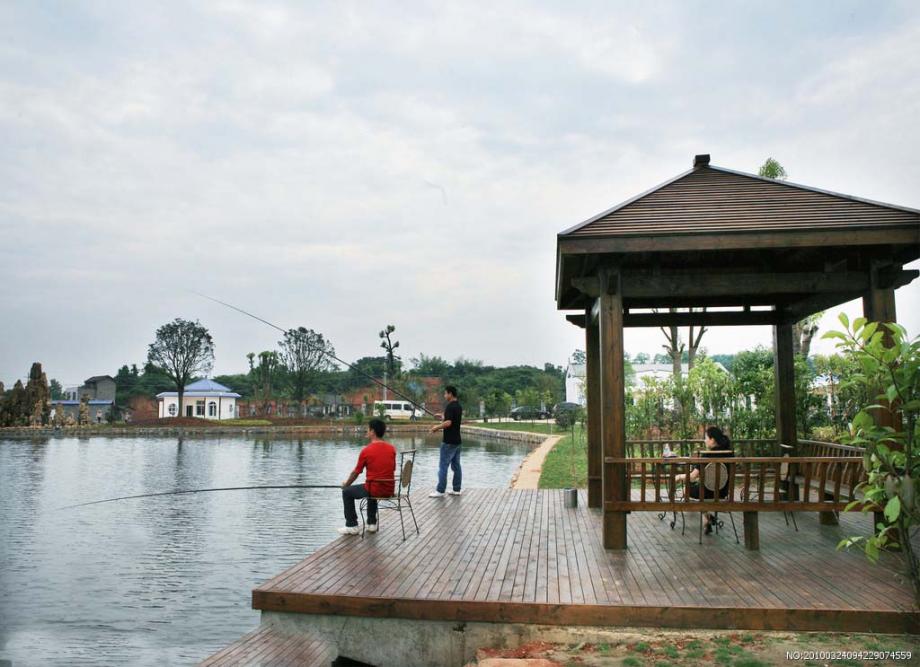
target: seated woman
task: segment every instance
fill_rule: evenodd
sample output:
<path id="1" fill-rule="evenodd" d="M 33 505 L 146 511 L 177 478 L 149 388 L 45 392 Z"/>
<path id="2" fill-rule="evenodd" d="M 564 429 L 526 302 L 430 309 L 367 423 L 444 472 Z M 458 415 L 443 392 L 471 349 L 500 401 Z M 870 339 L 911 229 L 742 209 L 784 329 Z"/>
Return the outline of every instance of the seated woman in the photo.
<path id="1" fill-rule="evenodd" d="M 701 453 L 708 457 L 733 457 L 734 453 L 729 439 L 718 426 L 709 426 L 705 432 L 705 442 L 707 450 Z M 701 496 L 700 479 L 702 463 L 696 463 L 688 474 L 675 475 L 676 481 L 681 482 L 687 480 L 689 484 L 686 491 L 690 498 L 699 499 L 711 499 L 715 497 L 713 491 L 703 487 Z M 729 479 L 720 480 L 719 498 L 726 498 L 729 487 Z M 707 513 L 705 523 L 705 533 L 710 534 L 715 520 L 715 516 Z"/>

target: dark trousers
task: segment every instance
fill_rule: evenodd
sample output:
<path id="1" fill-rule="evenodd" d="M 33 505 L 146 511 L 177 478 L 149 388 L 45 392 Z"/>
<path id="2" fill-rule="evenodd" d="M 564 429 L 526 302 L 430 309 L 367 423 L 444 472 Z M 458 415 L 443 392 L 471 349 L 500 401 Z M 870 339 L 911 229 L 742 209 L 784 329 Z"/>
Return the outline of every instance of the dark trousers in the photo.
<path id="1" fill-rule="evenodd" d="M 369 493 L 363 484 L 355 484 L 342 489 L 342 493 L 346 526 L 350 527 L 354 527 L 358 525 L 358 518 L 355 503 L 356 500 L 371 497 Z M 378 505 L 376 500 L 369 499 L 367 505 L 367 523 L 372 524 L 377 524 L 377 517 Z"/>

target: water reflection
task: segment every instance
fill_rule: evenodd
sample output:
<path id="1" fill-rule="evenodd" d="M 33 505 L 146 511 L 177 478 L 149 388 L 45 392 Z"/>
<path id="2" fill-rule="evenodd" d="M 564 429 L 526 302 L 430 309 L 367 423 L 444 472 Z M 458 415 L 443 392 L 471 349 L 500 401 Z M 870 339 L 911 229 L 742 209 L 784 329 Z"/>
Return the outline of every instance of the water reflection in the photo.
<path id="1" fill-rule="evenodd" d="M 364 437 L 341 436 L 327 440 L 218 437 L 214 439 L 59 437 L 0 442 L 0 659 L 12 660 L 14 665 L 191 665 L 256 626 L 259 615 L 250 609 L 250 589 L 336 537 L 332 529 L 342 523 L 340 495 L 334 489 L 260 490 L 182 495 L 123 501 L 64 511 L 56 508 L 92 500 L 177 489 L 276 484 L 338 484 L 354 465 Z M 463 453 L 464 483 L 472 487 L 505 486 L 528 448 L 521 445 L 467 441 Z M 424 495 L 435 482 L 439 440 L 411 436 L 391 439 L 398 449 L 419 449 L 413 491 Z"/>

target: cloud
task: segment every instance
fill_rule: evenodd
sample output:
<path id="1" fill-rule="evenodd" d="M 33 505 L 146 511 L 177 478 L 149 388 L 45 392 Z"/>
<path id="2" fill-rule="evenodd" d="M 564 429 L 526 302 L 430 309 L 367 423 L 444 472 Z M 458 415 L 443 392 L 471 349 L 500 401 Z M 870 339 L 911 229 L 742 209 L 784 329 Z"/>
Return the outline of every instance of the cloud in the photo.
<path id="1" fill-rule="evenodd" d="M 395 322 L 408 352 L 484 358 L 491 363 L 561 363 L 581 339 L 552 303 L 556 233 L 687 168 L 693 153 L 712 152 L 715 163 L 748 171 L 773 154 L 799 182 L 916 206 L 918 73 L 913 51 L 920 24 L 910 5 L 771 8 L 671 5 L 612 7 L 607 3 L 322 4 L 213 2 L 195 5 L 167 3 L 66 6 L 53 15 L 30 3 L 0 7 L 0 249 L 0 295 L 7 315 L 0 324 L 0 380 L 42 358 L 52 375 L 87 376 L 141 360 L 154 328 L 176 315 L 206 319 L 218 342 L 217 373 L 243 368 L 246 352 L 273 345 L 274 335 L 181 291 L 186 285 L 247 306 L 284 325 L 301 323 L 327 332 L 345 359 L 377 352 L 375 335 L 383 323 Z M 737 332 L 712 333 L 710 349 L 770 340 L 766 329 L 737 342 Z M 36 345 L 62 326 L 72 333 L 63 344 Z M 658 343 L 647 332 L 629 344 L 656 352 Z"/>

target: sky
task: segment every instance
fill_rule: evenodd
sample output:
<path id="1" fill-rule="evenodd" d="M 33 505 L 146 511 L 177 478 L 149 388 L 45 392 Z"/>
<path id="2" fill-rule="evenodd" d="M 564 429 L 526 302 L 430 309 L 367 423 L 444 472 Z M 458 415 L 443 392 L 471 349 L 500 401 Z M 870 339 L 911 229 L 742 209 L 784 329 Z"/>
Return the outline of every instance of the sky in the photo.
<path id="1" fill-rule="evenodd" d="M 920 9 L 915 2 L 802 2 L 663 2 L 316 2 L 7 2 L 0 4 L 0 380 L 9 385 L 36 361 L 66 386 L 144 359 L 157 327 L 177 317 L 200 320 L 215 337 L 215 375 L 246 370 L 246 353 L 275 348 L 278 332 L 194 294 L 206 292 L 284 327 L 304 326 L 325 334 L 345 360 L 381 353 L 377 331 L 394 323 L 404 360 L 423 354 L 482 360 L 489 365 L 564 363 L 584 338 L 555 308 L 553 283 L 556 234 L 687 169 L 696 153 L 710 153 L 714 165 L 753 173 L 770 155 L 781 162 L 793 182 L 920 209 Z M 711 354 L 771 345 L 770 327 L 711 329 L 702 342 Z M 913 335 L 920 332 L 920 280 L 896 293 L 899 319 Z M 665 341 L 656 328 L 628 331 L 626 351 L 656 354 Z M 822 321 L 823 332 L 835 325 L 837 308 Z M 862 307 L 853 302 L 842 309 L 856 316 Z"/>

